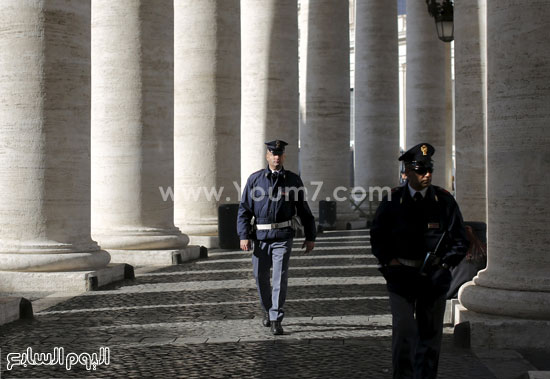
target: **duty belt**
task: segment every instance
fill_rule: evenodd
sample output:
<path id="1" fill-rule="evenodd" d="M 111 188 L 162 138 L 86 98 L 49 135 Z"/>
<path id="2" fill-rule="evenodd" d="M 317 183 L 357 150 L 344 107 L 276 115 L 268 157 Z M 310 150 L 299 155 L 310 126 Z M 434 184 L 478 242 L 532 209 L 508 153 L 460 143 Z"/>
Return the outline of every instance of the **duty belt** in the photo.
<path id="1" fill-rule="evenodd" d="M 423 260 L 414 260 L 399 258 L 396 259 L 401 263 L 401 264 L 412 267 L 421 267 L 423 263 Z"/>
<path id="2" fill-rule="evenodd" d="M 256 224 L 255 226 L 257 230 L 267 230 L 283 228 L 292 226 L 292 219 L 288 221 L 268 224 Z"/>

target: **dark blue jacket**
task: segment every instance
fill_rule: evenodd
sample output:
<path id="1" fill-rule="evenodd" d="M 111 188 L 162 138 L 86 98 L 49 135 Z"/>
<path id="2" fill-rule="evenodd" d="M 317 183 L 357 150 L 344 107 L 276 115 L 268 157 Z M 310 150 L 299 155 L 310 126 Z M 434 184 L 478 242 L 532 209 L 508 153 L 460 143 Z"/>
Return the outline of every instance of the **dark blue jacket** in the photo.
<path id="1" fill-rule="evenodd" d="M 305 199 L 304 186 L 300 177 L 296 174 L 282 168 L 277 178 L 273 177 L 270 169 L 266 168 L 253 173 L 248 179 L 243 192 L 239 208 L 237 224 L 237 231 L 241 240 L 249 239 L 264 240 L 286 240 L 294 237 L 295 231 L 290 227 L 267 230 L 255 230 L 251 224 L 252 217 L 255 217 L 255 224 L 269 224 L 291 220 L 294 215 L 298 215 L 304 227 L 305 237 L 307 241 L 315 241 L 316 235 L 315 220 Z"/>

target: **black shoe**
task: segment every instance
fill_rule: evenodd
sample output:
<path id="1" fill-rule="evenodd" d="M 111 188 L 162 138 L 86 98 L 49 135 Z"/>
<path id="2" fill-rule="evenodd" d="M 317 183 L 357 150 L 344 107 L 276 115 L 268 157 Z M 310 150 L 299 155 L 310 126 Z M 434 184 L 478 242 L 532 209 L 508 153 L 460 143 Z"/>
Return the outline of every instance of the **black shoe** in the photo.
<path id="1" fill-rule="evenodd" d="M 283 329 L 281 325 L 281 321 L 271 321 L 271 331 L 273 335 L 282 335 L 283 333 Z"/>
<path id="2" fill-rule="evenodd" d="M 263 312 L 262 326 L 263 325 L 265 327 L 270 327 L 271 323 L 269 318 L 269 314 L 267 312 Z"/>

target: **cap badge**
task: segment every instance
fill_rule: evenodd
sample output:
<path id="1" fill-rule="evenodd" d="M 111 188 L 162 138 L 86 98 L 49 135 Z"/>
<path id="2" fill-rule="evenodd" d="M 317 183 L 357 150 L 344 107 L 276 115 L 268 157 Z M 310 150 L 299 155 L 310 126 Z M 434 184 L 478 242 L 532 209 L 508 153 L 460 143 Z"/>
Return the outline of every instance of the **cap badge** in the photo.
<path id="1" fill-rule="evenodd" d="M 422 144 L 421 149 L 423 156 L 426 156 L 428 153 L 428 147 L 425 145 L 423 145 Z"/>
<path id="2" fill-rule="evenodd" d="M 276 144 L 276 148 L 279 149 L 281 144 L 280 141 L 277 140 L 275 146 Z"/>

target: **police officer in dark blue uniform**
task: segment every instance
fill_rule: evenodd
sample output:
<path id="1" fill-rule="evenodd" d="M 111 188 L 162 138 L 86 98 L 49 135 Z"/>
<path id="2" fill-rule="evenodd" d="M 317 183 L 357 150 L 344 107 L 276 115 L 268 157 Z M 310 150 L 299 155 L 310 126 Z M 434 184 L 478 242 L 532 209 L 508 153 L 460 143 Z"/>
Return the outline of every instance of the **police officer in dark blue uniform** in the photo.
<path id="1" fill-rule="evenodd" d="M 405 165 L 406 184 L 392 190 L 391 196 L 385 197 L 376 212 L 370 232 L 372 251 L 379 261 L 380 269 L 386 280 L 389 293 L 392 316 L 392 348 L 393 378 L 404 378 L 425 379 L 436 378 L 440 351 L 446 296 L 451 280 L 450 268 L 458 265 L 465 255 L 468 247 L 462 216 L 455 200 L 449 192 L 431 184 L 433 169 L 432 156 L 436 150 L 429 143 L 421 143 L 408 150 L 399 158 Z"/>
<path id="2" fill-rule="evenodd" d="M 248 251 L 253 249 L 253 269 L 263 313 L 262 324 L 267 327 L 271 326 L 271 332 L 275 335 L 283 334 L 282 322 L 284 315 L 283 306 L 286 298 L 289 260 L 297 222 L 303 224 L 305 236 L 304 246 L 307 253 L 313 250 L 316 233 L 314 217 L 305 199 L 305 191 L 303 183 L 299 176 L 283 167 L 285 157 L 284 152 L 287 143 L 280 139 L 265 143 L 267 147 L 266 157 L 268 167 L 252 174 L 248 179 L 243 192 L 238 214 L 237 229 L 240 239 L 240 246 L 242 250 Z M 270 267 L 273 269 L 272 289 L 270 282 Z"/>

